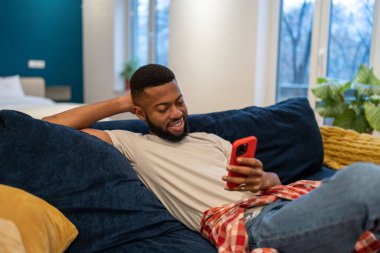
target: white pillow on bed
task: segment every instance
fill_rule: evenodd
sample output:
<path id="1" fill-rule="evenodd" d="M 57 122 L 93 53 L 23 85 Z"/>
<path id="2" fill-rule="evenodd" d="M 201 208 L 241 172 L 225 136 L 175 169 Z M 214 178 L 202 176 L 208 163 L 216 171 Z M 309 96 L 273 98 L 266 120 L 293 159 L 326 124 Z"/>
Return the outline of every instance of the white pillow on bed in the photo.
<path id="1" fill-rule="evenodd" d="M 19 75 L 14 75 L 16 76 L 0 77 L 0 97 L 22 97 L 25 95 L 22 87 Z"/>

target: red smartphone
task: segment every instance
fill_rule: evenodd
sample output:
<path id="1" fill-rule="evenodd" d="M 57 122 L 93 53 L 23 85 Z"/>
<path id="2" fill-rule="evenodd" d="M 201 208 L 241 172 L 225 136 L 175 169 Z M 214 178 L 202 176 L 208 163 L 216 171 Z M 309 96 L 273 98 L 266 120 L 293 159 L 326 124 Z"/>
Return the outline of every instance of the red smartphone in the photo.
<path id="1" fill-rule="evenodd" d="M 237 140 L 233 142 L 232 146 L 232 150 L 230 160 L 230 165 L 239 165 L 236 160 L 239 157 L 248 157 L 253 158 L 255 155 L 257 143 L 257 138 L 253 136 L 247 136 L 249 137 L 242 138 Z M 236 177 L 241 177 L 242 175 L 238 173 L 229 171 L 227 176 Z M 239 184 L 235 184 L 233 183 L 227 182 L 227 187 L 231 189 L 235 188 L 235 187 L 239 186 Z"/>

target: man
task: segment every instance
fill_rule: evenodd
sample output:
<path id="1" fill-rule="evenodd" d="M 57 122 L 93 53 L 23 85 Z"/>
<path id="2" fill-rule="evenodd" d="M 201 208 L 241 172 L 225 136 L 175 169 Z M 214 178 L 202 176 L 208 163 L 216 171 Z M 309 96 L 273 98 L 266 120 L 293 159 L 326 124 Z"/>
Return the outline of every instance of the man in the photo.
<path id="1" fill-rule="evenodd" d="M 131 79 L 131 93 L 125 96 L 77 108 L 45 118 L 44 120 L 68 126 L 89 133 L 114 146 L 127 157 L 146 186 L 150 188 L 173 215 L 191 229 L 200 231 L 203 212 L 211 208 L 224 205 L 248 198 L 256 199 L 255 194 L 282 188 L 278 175 L 264 171 L 262 163 L 255 158 L 246 158 L 238 160 L 240 166 L 227 166 L 232 144 L 215 135 L 204 133 L 189 133 L 187 108 L 173 73 L 169 68 L 155 64 L 149 64 L 138 69 Z M 250 248 L 269 247 L 275 248 L 283 252 L 350 252 L 354 249 L 355 243 L 364 231 L 369 230 L 379 236 L 380 204 L 380 197 L 373 191 L 380 181 L 380 170 L 376 165 L 355 165 L 344 170 L 331 179 L 325 181 L 321 187 L 294 201 L 280 199 L 268 205 L 253 205 L 245 210 L 244 218 L 249 238 Z M 143 135 L 121 130 L 103 131 L 87 128 L 98 120 L 123 112 L 131 112 L 149 125 L 150 134 Z M 242 174 L 242 177 L 228 177 L 225 169 Z M 225 187 L 226 181 L 240 185 L 232 190 Z"/>

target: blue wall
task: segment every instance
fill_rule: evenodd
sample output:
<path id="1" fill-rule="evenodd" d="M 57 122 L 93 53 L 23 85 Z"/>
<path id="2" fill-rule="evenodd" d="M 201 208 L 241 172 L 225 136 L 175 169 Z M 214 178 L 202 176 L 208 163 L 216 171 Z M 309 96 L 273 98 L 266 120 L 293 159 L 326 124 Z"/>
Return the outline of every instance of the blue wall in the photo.
<path id="1" fill-rule="evenodd" d="M 59 85 L 72 85 L 72 102 L 83 102 L 83 81 L 82 38 L 82 19 L 81 0 L 0 0 L 0 76 L 14 75 L 18 74 L 22 76 L 43 76 L 48 86 Z M 27 63 L 29 59 L 40 59 L 45 60 L 46 64 L 45 69 L 29 69 Z"/>

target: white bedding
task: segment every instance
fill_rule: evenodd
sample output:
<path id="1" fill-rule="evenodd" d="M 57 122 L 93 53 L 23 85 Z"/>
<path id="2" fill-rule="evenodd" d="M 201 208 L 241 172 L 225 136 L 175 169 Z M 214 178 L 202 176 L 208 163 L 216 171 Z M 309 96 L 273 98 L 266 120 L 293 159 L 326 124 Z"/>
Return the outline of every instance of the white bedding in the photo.
<path id="1" fill-rule="evenodd" d="M 19 111 L 27 114 L 37 119 L 56 114 L 82 105 L 81 103 L 66 103 L 56 102 L 51 99 L 45 97 L 45 80 L 40 77 L 21 77 L 18 75 L 14 75 L 16 76 L 0 77 L 0 111 L 5 109 Z M 109 120 L 108 118 L 104 120 Z"/>
<path id="2" fill-rule="evenodd" d="M 40 105 L 54 105 L 55 103 L 53 100 L 46 98 L 34 96 L 30 96 L 26 95 L 25 96 L 19 97 L 4 97 L 0 96 L 0 106 L 1 108 L 6 107 L 15 108 L 20 107 L 24 107 Z"/>
<path id="3" fill-rule="evenodd" d="M 46 116 L 49 116 L 67 110 L 83 105 L 79 103 L 60 103 L 62 102 L 57 103 L 50 99 L 41 97 L 33 96 L 29 96 L 27 95 L 22 97 L 0 97 L 0 110 L 6 109 L 19 111 L 27 114 L 33 117 L 33 118 L 40 119 Z"/>

